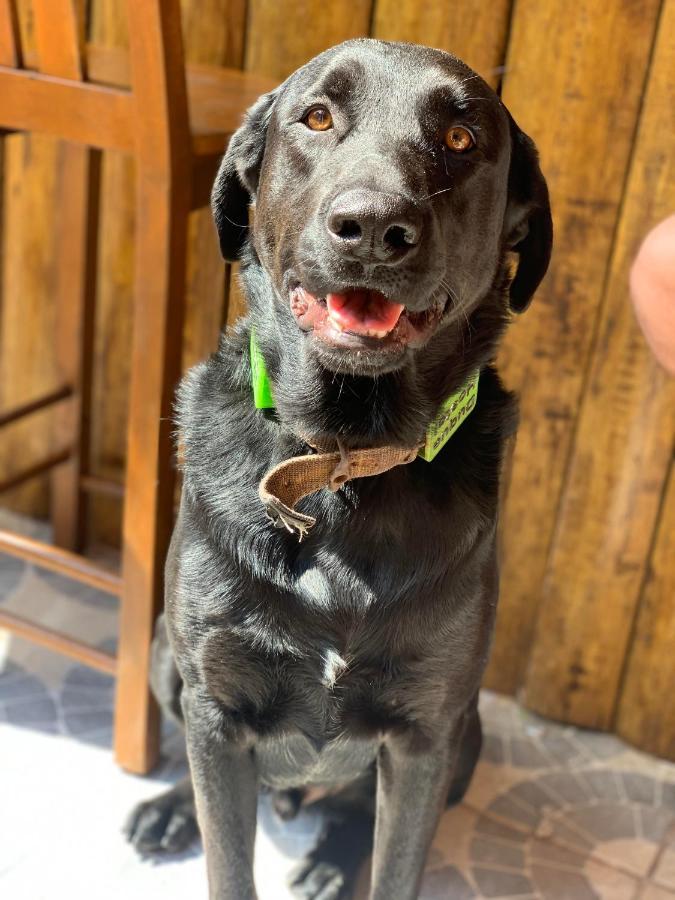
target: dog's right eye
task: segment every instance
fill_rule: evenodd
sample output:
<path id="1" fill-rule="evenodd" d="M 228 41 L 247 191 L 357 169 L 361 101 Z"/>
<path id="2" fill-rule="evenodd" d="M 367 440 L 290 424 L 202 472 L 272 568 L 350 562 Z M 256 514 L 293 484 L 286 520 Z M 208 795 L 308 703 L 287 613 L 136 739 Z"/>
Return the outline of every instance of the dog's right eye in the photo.
<path id="1" fill-rule="evenodd" d="M 446 133 L 444 139 L 446 146 L 455 153 L 463 153 L 475 146 L 476 142 L 473 134 L 467 127 L 455 125 L 449 128 Z"/>
<path id="2" fill-rule="evenodd" d="M 325 131 L 331 128 L 333 124 L 332 117 L 328 109 L 322 106 L 318 106 L 311 109 L 302 120 L 309 129 L 316 131 Z"/>

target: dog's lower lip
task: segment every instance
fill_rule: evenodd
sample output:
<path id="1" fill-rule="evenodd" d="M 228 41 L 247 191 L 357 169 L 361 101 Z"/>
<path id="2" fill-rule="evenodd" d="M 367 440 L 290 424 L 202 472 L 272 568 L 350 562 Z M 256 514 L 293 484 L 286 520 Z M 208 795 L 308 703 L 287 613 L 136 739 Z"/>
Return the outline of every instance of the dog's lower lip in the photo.
<path id="1" fill-rule="evenodd" d="M 332 347 L 349 351 L 360 350 L 390 355 L 400 353 L 408 346 L 413 347 L 423 344 L 442 318 L 443 304 L 439 303 L 419 313 L 412 313 L 400 304 L 393 303 L 377 292 L 363 289 L 351 289 L 349 298 L 345 289 L 338 292 L 328 292 L 326 297 L 317 297 L 297 282 L 290 290 L 290 307 L 301 329 L 307 332 L 312 332 L 317 340 Z M 335 314 L 335 307 L 345 303 L 366 304 L 367 308 L 364 314 L 359 308 L 356 330 L 349 327 L 351 315 L 343 317 Z M 367 302 L 372 298 L 375 302 L 375 320 L 370 319 L 368 313 L 371 309 Z"/>
<path id="2" fill-rule="evenodd" d="M 309 326 L 315 330 L 319 330 L 324 326 L 330 326 L 333 330 L 358 336 L 383 339 L 394 330 L 404 311 L 404 305 L 390 301 L 382 292 L 364 288 L 351 288 L 327 293 L 325 297 L 316 296 L 299 284 L 291 290 L 290 302 L 292 311 L 302 327 Z"/>
<path id="3" fill-rule="evenodd" d="M 290 308 L 300 328 L 304 331 L 312 334 L 318 349 L 323 345 L 330 349 L 332 354 L 348 354 L 350 358 L 356 354 L 363 362 L 367 356 L 369 368 L 376 368 L 382 364 L 377 361 L 380 357 L 383 362 L 400 357 L 408 348 L 413 349 L 423 346 L 436 329 L 444 314 L 445 302 L 440 299 L 434 304 L 421 312 L 415 313 L 400 306 L 400 310 L 387 310 L 398 318 L 391 331 L 384 328 L 380 333 L 368 334 L 368 329 L 361 328 L 357 331 L 353 331 L 333 319 L 329 314 L 326 298 L 314 295 L 297 281 L 290 289 Z"/>

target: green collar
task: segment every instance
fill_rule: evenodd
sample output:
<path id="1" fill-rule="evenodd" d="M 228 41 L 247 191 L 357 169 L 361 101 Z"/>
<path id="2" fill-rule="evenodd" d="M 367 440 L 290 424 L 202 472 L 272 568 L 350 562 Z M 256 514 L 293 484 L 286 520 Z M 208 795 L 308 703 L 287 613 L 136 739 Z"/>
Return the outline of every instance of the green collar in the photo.
<path id="1" fill-rule="evenodd" d="M 464 385 L 447 398 L 441 406 L 437 415 L 430 425 L 425 436 L 425 442 L 418 455 L 430 463 L 473 410 L 476 405 L 479 376 L 478 368 L 469 377 Z M 258 409 L 273 409 L 275 405 L 271 389 L 271 385 L 264 359 L 257 343 L 253 327 L 250 334 L 250 352 L 254 406 Z"/>

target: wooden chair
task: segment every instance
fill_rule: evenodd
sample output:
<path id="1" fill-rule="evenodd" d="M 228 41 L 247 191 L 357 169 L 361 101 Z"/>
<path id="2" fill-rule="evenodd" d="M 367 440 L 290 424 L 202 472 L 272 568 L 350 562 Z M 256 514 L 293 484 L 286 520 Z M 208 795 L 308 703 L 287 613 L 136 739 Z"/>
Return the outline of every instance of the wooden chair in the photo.
<path id="1" fill-rule="evenodd" d="M 6 132 L 41 132 L 66 140 L 64 179 L 70 201 L 63 210 L 57 281 L 58 349 L 62 381 L 45 395 L 0 416 L 0 427 L 58 403 L 65 406 L 59 425 L 64 448 L 0 486 L 6 490 L 48 469 L 53 469 L 54 546 L 0 531 L 0 550 L 120 596 L 119 648 L 116 657 L 14 614 L 0 613 L 0 626 L 116 676 L 115 755 L 122 767 L 141 774 L 151 769 L 158 751 L 158 714 L 148 687 L 150 648 L 154 621 L 162 602 L 162 571 L 172 525 L 175 474 L 172 463 L 171 410 L 174 387 L 179 377 L 186 269 L 186 239 L 189 210 L 206 205 L 218 161 L 246 106 L 271 86 L 268 80 L 231 70 L 184 66 L 179 0 L 127 0 L 130 40 L 129 54 L 84 46 L 79 0 L 32 0 L 37 63 L 33 70 L 22 67 L 22 50 L 13 0 L 0 0 L 0 129 Z M 88 411 L 90 400 L 100 164 L 102 149 L 123 151 L 135 157 L 137 224 L 127 468 L 125 477 L 121 575 L 113 574 L 81 556 L 85 499 L 90 491 L 115 491 L 114 486 L 91 475 L 88 469 L 89 444 Z"/>

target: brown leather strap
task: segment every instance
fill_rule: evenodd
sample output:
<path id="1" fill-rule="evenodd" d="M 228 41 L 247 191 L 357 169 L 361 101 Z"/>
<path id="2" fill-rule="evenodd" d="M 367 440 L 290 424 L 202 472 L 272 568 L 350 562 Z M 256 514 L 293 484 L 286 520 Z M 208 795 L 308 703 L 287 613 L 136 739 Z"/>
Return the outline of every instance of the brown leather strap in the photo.
<path id="1" fill-rule="evenodd" d="M 419 448 L 397 448 L 388 446 L 348 451 L 340 444 L 340 452 L 323 452 L 296 457 L 283 461 L 266 473 L 259 486 L 259 496 L 270 518 L 276 526 L 297 534 L 300 541 L 316 523 L 316 519 L 296 511 L 295 506 L 301 499 L 323 488 L 336 491 L 349 480 L 377 475 L 398 466 L 412 462 L 417 456 Z"/>

